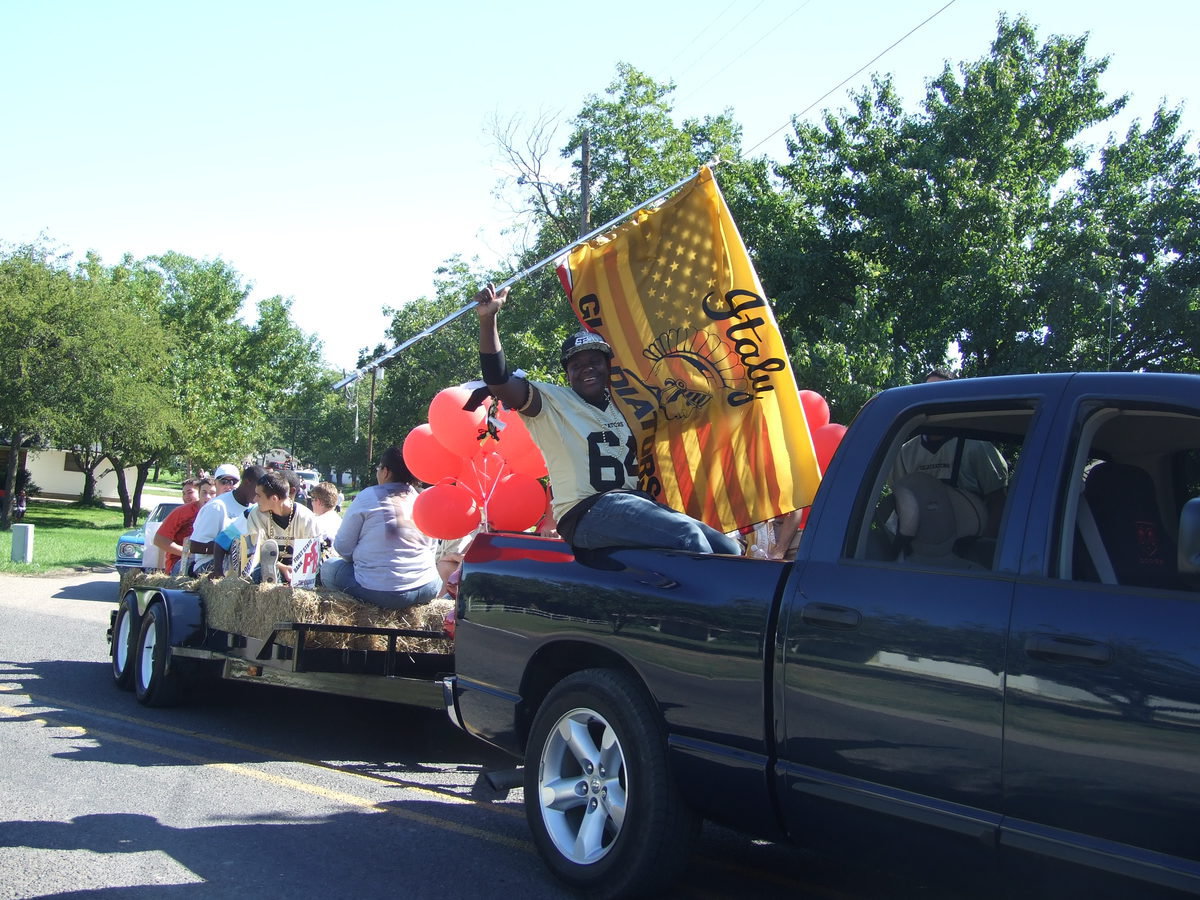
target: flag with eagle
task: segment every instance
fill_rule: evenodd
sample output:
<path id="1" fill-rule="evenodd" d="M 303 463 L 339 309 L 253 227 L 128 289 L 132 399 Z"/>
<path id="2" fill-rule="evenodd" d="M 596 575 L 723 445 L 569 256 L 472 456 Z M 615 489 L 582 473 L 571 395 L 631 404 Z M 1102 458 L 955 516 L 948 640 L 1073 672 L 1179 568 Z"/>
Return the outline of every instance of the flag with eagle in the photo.
<path id="1" fill-rule="evenodd" d="M 656 210 L 644 211 L 607 234 L 581 245 L 558 261 L 558 272 L 575 312 L 585 327 L 600 334 L 614 350 L 612 392 L 639 445 L 639 485 L 664 503 L 727 532 L 809 505 L 821 477 L 791 367 L 774 317 L 736 227 L 710 169 L 706 167 Z"/>

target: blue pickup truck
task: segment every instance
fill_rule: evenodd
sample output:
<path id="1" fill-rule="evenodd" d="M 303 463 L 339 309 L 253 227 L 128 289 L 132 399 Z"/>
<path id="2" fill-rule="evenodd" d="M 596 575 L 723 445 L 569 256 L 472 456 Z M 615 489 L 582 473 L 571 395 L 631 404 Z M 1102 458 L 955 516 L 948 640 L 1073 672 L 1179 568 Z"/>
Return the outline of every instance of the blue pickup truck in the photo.
<path id="1" fill-rule="evenodd" d="M 889 825 L 980 848 L 991 858 L 1127 886 L 1126 897 L 1158 890 L 1200 893 L 1200 377 L 1168 374 L 1052 374 L 964 380 L 891 389 L 870 400 L 852 424 L 824 477 L 794 563 L 633 548 L 575 553 L 563 542 L 518 535 L 480 534 L 466 556 L 458 603 L 455 674 L 443 683 L 448 712 L 459 727 L 523 760 L 524 799 L 530 830 L 545 862 L 562 879 L 599 897 L 654 893 L 678 873 L 702 818 L 770 839 L 804 841 L 814 834 L 860 840 L 865 828 Z M 897 464 L 913 441 L 959 443 L 1002 459 L 1003 485 L 983 502 L 951 478 L 901 474 Z"/>

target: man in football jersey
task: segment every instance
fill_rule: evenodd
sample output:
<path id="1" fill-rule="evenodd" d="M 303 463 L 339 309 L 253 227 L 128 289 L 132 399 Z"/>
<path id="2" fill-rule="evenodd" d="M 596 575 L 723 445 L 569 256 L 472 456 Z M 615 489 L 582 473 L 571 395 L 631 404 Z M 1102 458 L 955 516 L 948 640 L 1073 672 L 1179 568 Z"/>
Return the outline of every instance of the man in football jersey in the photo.
<path id="1" fill-rule="evenodd" d="M 483 376 L 493 395 L 526 418 L 526 423 L 547 464 L 559 534 L 576 548 L 632 546 L 688 550 L 697 552 L 741 554 L 737 542 L 713 528 L 655 501 L 650 495 L 637 489 L 637 446 L 631 430 L 611 398 L 609 386 L 613 350 L 598 334 L 582 330 L 564 341 L 560 358 L 570 387 L 526 380 L 507 371 L 496 318 L 508 295 L 508 288 L 498 291 L 490 283 L 474 297 L 480 325 L 480 353 Z"/>

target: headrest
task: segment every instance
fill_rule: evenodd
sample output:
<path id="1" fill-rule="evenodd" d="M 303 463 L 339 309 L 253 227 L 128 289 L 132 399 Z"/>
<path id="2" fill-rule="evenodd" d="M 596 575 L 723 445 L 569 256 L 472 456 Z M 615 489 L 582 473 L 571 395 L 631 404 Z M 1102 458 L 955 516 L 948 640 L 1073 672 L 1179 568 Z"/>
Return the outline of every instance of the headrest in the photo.
<path id="1" fill-rule="evenodd" d="M 954 542 L 960 538 L 981 535 L 987 520 L 986 508 L 981 498 L 974 494 L 954 487 L 926 473 L 918 472 L 899 479 L 894 486 L 899 535 L 911 539 L 912 554 L 920 556 L 940 556 L 952 553 Z"/>

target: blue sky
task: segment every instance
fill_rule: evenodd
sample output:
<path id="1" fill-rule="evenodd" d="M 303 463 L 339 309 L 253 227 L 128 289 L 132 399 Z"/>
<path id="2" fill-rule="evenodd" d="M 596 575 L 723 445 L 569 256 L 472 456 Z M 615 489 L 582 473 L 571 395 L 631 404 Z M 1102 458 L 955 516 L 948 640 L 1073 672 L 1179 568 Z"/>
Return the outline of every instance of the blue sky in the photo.
<path id="1" fill-rule="evenodd" d="M 356 349 L 379 342 L 388 322 L 381 309 L 430 293 L 433 270 L 454 253 L 504 268 L 514 240 L 501 231 L 510 218 L 511 198 L 494 196 L 507 172 L 491 133 L 493 121 L 565 121 L 612 80 L 619 60 L 675 83 L 679 118 L 730 110 L 744 128 L 744 146 L 781 159 L 784 132 L 779 128 L 924 20 L 934 18 L 811 111 L 844 107 L 847 89 L 863 85 L 872 71 L 892 74 L 911 111 L 942 65 L 986 56 L 999 13 L 1027 15 L 1041 35 L 1090 33 L 1089 52 L 1113 57 L 1103 84 L 1109 95 L 1132 94 L 1120 131 L 1135 117 L 1147 122 L 1161 98 L 1185 108 L 1185 126 L 1197 129 L 1193 40 L 1200 31 L 1200 5 L 1188 0 L 1126 4 L 1057 0 L 1001 5 L 989 0 L 873 0 L 701 0 L 691 3 L 620 0 L 587 6 L 528 0 L 519 4 L 358 2 L 122 2 L 118 0 L 1 0 L 0 79 L 6 98 L 1 158 L 0 242 L 11 245 L 44 238 L 64 252 L 96 251 L 109 263 L 173 250 L 203 259 L 222 257 L 253 285 L 252 301 L 279 294 L 292 299 L 296 324 L 322 339 L 329 364 L 352 369 Z"/>

